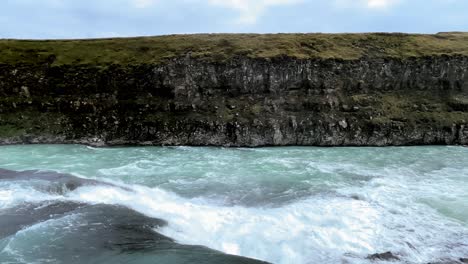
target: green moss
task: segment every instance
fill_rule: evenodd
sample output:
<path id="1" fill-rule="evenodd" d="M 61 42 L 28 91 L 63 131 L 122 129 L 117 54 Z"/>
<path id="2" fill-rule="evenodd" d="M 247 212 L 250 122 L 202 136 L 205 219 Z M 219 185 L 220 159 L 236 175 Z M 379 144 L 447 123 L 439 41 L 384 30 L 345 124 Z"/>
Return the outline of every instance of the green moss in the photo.
<path id="1" fill-rule="evenodd" d="M 251 114 L 255 116 L 258 116 L 263 110 L 263 106 L 260 104 L 253 104 L 252 106 L 251 104 L 250 110 Z"/>
<path id="2" fill-rule="evenodd" d="M 413 56 L 456 55 L 468 55 L 468 33 L 442 33 L 431 35 L 369 33 L 369 34 L 218 34 L 176 35 L 153 37 L 102 39 L 76 40 L 45 40 L 41 41 L 25 40 L 0 40 L 0 63 L 15 64 L 21 63 L 32 64 L 52 63 L 56 65 L 71 64 L 90 64 L 103 66 L 113 64 L 136 64 L 159 63 L 172 58 L 184 56 L 189 54 L 193 57 L 214 61 L 222 61 L 237 55 L 241 55 L 256 58 L 272 58 L 282 56 L 287 56 L 297 58 L 332 58 L 349 60 L 364 57 L 390 57 L 405 58 Z"/>
<path id="3" fill-rule="evenodd" d="M 25 130 L 14 125 L 8 124 L 2 124 L 4 125 L 0 125 L 0 137 L 3 138 L 9 138 L 23 135 L 25 132 Z"/>
<path id="4" fill-rule="evenodd" d="M 350 103 L 351 105 L 355 105 L 361 107 L 365 107 L 373 105 L 376 101 L 376 97 L 372 95 L 368 94 L 356 94 L 358 95 L 354 95 L 350 96 Z"/>
<path id="5" fill-rule="evenodd" d="M 30 111 L 26 110 L 21 112 L 0 114 L 0 137 L 3 138 L 26 135 L 60 134 L 64 132 L 61 123 L 63 120 L 63 116 L 58 113 L 42 113 L 35 111 Z"/>
<path id="6" fill-rule="evenodd" d="M 375 95 L 376 100 L 372 106 L 377 115 L 370 122 L 378 125 L 387 124 L 410 123 L 408 124 L 428 126 L 435 128 L 446 127 L 450 127 L 453 125 L 465 124 L 468 120 L 468 111 L 454 111 L 450 106 L 455 98 L 443 98 L 421 92 L 414 92 L 410 93 L 396 93 L 381 95 Z"/>

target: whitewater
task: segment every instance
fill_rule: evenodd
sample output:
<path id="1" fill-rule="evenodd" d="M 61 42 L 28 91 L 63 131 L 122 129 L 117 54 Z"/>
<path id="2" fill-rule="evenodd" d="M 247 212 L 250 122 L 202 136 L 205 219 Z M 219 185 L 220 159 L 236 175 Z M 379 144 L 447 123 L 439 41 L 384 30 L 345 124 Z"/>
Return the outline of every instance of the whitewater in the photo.
<path id="1" fill-rule="evenodd" d="M 0 236 L 0 263 L 156 263 L 218 263 L 240 263 L 259 260 L 274 263 L 374 263 L 381 260 L 368 257 L 377 253 L 392 252 L 394 263 L 462 263 L 468 256 L 468 148 L 438 146 L 416 147 L 356 148 L 281 147 L 271 148 L 147 147 L 95 148 L 78 145 L 0 146 L 0 168 L 7 170 L 3 177 L 0 170 Z M 11 171 L 20 172 L 35 169 L 26 176 L 4 176 Z M 29 223 L 12 227 L 17 218 Z M 139 226 L 120 228 L 127 223 L 141 223 Z M 60 173 L 66 176 L 44 177 L 49 173 Z M 115 230 L 110 235 L 108 226 Z M 48 212 L 55 207 L 53 216 Z M 147 232 L 157 234 L 156 239 Z"/>

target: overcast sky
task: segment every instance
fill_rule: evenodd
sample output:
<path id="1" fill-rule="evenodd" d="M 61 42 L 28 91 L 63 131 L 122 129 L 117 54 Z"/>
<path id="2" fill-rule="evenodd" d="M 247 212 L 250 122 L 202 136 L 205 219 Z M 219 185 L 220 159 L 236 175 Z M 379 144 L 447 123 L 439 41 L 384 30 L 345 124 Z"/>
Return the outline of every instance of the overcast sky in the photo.
<path id="1" fill-rule="evenodd" d="M 431 33 L 442 31 L 468 31 L 468 0 L 0 0 L 0 38 L 79 38 L 156 35 L 186 33 L 250 32 L 255 33 L 300 32 L 408 32 Z"/>

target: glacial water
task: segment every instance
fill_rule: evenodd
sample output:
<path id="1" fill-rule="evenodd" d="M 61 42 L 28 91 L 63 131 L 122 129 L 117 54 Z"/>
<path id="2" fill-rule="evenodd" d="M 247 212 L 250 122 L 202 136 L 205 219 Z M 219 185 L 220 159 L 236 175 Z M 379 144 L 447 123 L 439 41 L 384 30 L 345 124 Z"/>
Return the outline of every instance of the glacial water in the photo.
<path id="1" fill-rule="evenodd" d="M 468 147 L 334 148 L 296 147 L 245 149 L 174 147 L 97 148 L 75 145 L 0 146 L 0 168 L 14 171 L 37 170 L 36 177 L 5 176 L 0 174 L 0 263 L 245 263 L 251 263 L 251 259 L 236 258 L 232 255 L 277 263 L 376 263 L 366 258 L 371 254 L 391 251 L 399 260 L 393 263 L 418 263 L 459 261 L 468 256 Z M 79 178 L 43 178 L 49 172 L 67 173 Z M 63 179 L 74 182 L 65 184 Z"/>

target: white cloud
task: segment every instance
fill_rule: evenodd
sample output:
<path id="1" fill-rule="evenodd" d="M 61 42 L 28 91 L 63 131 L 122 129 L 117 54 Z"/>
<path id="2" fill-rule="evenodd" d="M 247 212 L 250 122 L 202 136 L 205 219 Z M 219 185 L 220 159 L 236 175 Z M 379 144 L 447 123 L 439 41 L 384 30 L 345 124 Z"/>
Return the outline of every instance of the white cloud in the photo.
<path id="1" fill-rule="evenodd" d="M 236 10 L 240 13 L 240 17 L 236 21 L 237 23 L 242 24 L 253 24 L 257 22 L 258 17 L 264 13 L 267 8 L 274 6 L 288 5 L 297 3 L 303 0 L 208 0 L 211 4 L 228 8 Z"/>
<path id="2" fill-rule="evenodd" d="M 401 2 L 401 0 L 335 0 L 335 4 L 339 7 L 343 8 L 356 7 L 372 9 L 377 10 L 384 10 L 389 8 Z"/>
<path id="3" fill-rule="evenodd" d="M 367 0 L 367 6 L 370 8 L 377 8 L 375 9 L 387 8 L 397 3 L 397 0 Z"/>

